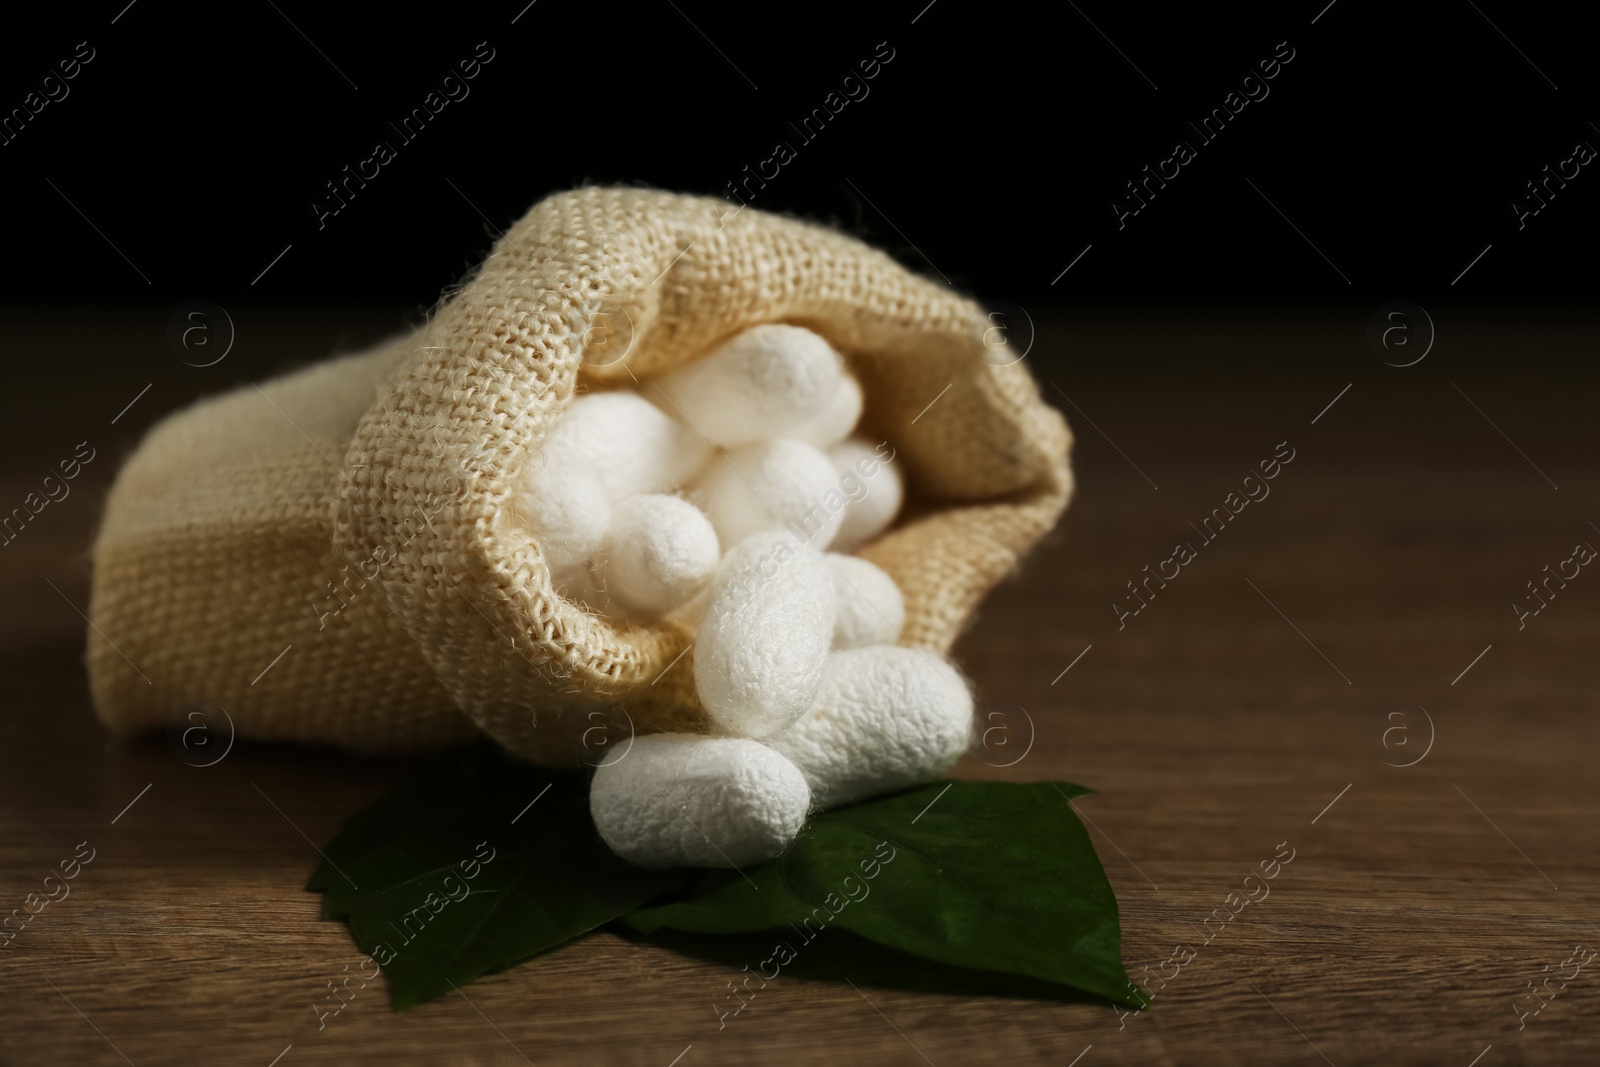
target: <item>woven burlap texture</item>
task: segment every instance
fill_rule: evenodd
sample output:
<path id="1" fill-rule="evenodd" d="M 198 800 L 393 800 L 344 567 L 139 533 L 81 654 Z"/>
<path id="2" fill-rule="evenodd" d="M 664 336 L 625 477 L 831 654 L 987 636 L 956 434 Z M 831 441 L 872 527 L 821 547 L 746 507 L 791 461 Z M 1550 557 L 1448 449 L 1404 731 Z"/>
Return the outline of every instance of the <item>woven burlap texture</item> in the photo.
<path id="1" fill-rule="evenodd" d="M 379 592 L 361 575 L 373 576 L 370 563 L 336 558 L 331 534 L 342 459 L 360 417 L 378 400 L 378 385 L 414 347 L 414 338 L 404 338 L 362 355 L 333 360 L 289 376 L 203 401 L 160 422 L 124 464 L 108 497 L 93 553 L 87 660 L 94 703 L 102 721 L 121 734 L 175 725 L 187 759 L 205 762 L 224 751 L 233 732 L 258 738 L 323 742 L 364 750 L 426 749 L 470 738 L 478 731 L 450 700 Z"/>
<path id="2" fill-rule="evenodd" d="M 946 652 L 982 598 L 1056 522 L 1071 493 L 1070 434 L 1014 354 L 988 348 L 990 322 L 975 303 L 837 231 L 712 199 L 627 188 L 587 188 L 544 199 L 498 241 L 486 260 L 419 331 L 376 352 L 221 398 L 176 416 L 154 432 L 120 475 L 97 546 L 93 618 L 131 663 L 91 632 L 91 666 L 101 718 L 123 730 L 158 724 L 185 700 L 227 701 L 242 734 L 327 741 L 364 749 L 424 747 L 457 738 L 471 722 L 514 752 L 544 763 L 571 762 L 575 741 L 597 709 L 641 732 L 708 728 L 694 691 L 692 634 L 675 623 L 625 623 L 598 616 L 561 597 L 512 495 L 520 474 L 578 390 L 629 386 L 658 401 L 648 379 L 754 324 L 783 321 L 816 330 L 844 354 L 867 396 L 861 433 L 890 445 L 909 492 L 902 522 L 860 553 L 888 571 L 906 595 L 905 644 Z M 358 573 L 357 592 L 331 601 L 322 585 L 345 568 Z M 246 451 L 239 423 L 258 423 L 275 447 Z M 256 683 L 251 676 L 288 644 L 296 645 Z M 323 411 L 314 433 L 305 428 L 301 403 Z"/>

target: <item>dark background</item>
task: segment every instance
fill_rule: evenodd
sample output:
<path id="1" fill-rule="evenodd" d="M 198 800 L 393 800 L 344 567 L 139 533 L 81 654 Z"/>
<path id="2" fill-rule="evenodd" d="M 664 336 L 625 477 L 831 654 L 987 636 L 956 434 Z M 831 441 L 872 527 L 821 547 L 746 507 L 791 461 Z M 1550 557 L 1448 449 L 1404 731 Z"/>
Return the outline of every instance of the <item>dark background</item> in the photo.
<path id="1" fill-rule="evenodd" d="M 0 40 L 0 107 L 10 110 L 83 40 L 96 56 L 0 155 L 0 186 L 5 198 L 3 292 L 15 301 L 150 302 L 167 311 L 181 301 L 372 304 L 419 311 L 487 250 L 491 236 L 547 193 L 585 182 L 632 182 L 715 195 L 787 140 L 798 155 L 755 199 L 755 206 L 837 223 L 968 292 L 1029 306 L 1324 305 L 1362 311 L 1396 297 L 1444 308 L 1577 304 L 1593 291 L 1591 244 L 1600 203 L 1588 166 L 1520 233 L 1509 204 L 1521 185 L 1568 156 L 1578 139 L 1600 147 L 1592 25 L 1577 5 L 1349 0 L 1217 5 L 1039 4 L 954 0 L 760 7 L 687 0 L 624 4 L 548 0 L 405 7 L 256 2 L 237 5 L 114 0 L 10 14 Z M 1201 148 L 1188 126 L 1285 40 L 1295 56 L 1216 141 Z M 411 109 L 482 40 L 495 57 L 410 145 L 385 126 Z M 1199 156 L 1120 232 L 1108 201 L 1184 137 Z M 882 42 L 895 57 L 811 144 L 790 129 Z M 319 231 L 311 201 L 384 138 L 398 157 Z"/>

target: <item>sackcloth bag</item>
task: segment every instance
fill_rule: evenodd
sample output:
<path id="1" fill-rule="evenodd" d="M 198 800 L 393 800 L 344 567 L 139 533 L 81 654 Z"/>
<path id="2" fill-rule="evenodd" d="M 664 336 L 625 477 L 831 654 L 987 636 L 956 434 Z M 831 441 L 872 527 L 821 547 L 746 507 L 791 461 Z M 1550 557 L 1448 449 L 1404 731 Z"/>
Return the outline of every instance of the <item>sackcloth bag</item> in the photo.
<path id="1" fill-rule="evenodd" d="M 437 748 L 485 733 L 516 755 L 553 766 L 574 763 L 596 721 L 642 733 L 709 729 L 694 688 L 692 635 L 681 623 L 613 621 L 559 595 L 512 490 L 575 393 L 636 385 L 757 323 L 786 322 L 817 331 L 844 355 L 866 395 L 860 434 L 889 444 L 907 485 L 907 502 L 895 527 L 859 552 L 893 577 L 906 598 L 905 644 L 946 654 L 983 598 L 1057 521 L 1072 492 L 1069 431 L 1014 352 L 996 345 L 981 306 L 841 232 L 720 200 L 635 188 L 591 187 L 551 196 L 532 207 L 421 328 L 369 350 L 200 402 L 161 421 L 126 462 L 111 491 L 94 548 L 87 663 L 97 714 L 120 734 L 162 728 L 192 706 L 220 707 L 241 736 L 329 744 L 367 752 Z"/>

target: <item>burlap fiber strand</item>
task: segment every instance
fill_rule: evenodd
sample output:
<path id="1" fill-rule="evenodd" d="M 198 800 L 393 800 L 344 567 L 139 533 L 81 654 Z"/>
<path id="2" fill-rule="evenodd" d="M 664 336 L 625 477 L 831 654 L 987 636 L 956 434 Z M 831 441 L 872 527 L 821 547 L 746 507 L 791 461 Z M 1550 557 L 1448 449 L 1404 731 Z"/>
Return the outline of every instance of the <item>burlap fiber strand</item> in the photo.
<path id="1" fill-rule="evenodd" d="M 118 476 L 95 547 L 88 663 L 100 718 L 119 733 L 163 726 L 189 705 L 221 705 L 242 736 L 327 742 L 362 750 L 406 750 L 449 744 L 480 729 L 515 753 L 543 763 L 568 763 L 593 711 L 618 712 L 639 732 L 707 729 L 693 686 L 691 635 L 672 623 L 617 623 L 587 611 L 557 595 L 539 548 L 511 504 L 512 486 L 577 391 L 629 385 L 654 398 L 648 375 L 691 359 L 743 328 L 778 320 L 814 329 L 844 354 L 867 396 L 861 434 L 892 446 L 908 487 L 908 506 L 894 529 L 860 552 L 893 576 L 906 597 L 904 643 L 946 653 L 982 598 L 1055 523 L 1071 495 L 1070 434 L 1060 414 L 1043 403 L 1026 368 L 983 347 L 987 318 L 974 302 L 836 231 L 716 200 L 631 188 L 587 188 L 546 198 L 517 223 L 424 327 L 377 349 L 204 402 L 158 424 Z"/>

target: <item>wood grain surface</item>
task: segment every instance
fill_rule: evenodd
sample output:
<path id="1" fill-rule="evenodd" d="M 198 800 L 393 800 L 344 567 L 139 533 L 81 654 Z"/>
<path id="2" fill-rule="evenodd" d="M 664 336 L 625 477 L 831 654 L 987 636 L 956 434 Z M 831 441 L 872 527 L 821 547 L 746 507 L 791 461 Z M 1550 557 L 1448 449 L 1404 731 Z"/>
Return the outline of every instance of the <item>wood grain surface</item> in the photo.
<path id="1" fill-rule="evenodd" d="M 1521 628 L 1511 604 L 1584 540 L 1600 545 L 1593 378 L 1551 369 L 1592 357 L 1600 334 L 1590 323 L 1479 319 L 1451 322 L 1448 341 L 1414 369 L 1384 367 L 1361 343 L 1361 318 L 1056 323 L 1028 359 L 1078 433 L 1079 493 L 1060 531 L 984 608 L 956 655 L 977 686 L 988 746 L 957 768 L 959 777 L 1076 780 L 1098 791 L 1078 802 L 1121 903 L 1128 971 L 1156 992 L 1153 1008 L 1133 1016 L 990 977 L 943 971 L 828 933 L 721 1030 L 712 1005 L 762 944 L 595 935 L 398 1016 L 374 983 L 321 1027 L 313 1004 L 362 954 L 301 885 L 339 821 L 407 773 L 404 764 L 239 741 L 215 767 L 185 766 L 160 738 L 114 741 L 92 719 L 82 666 L 88 538 L 114 466 L 155 418 L 195 396 L 273 368 L 277 353 L 350 347 L 334 317 L 241 315 L 241 352 L 214 370 L 185 369 L 160 349 L 161 315 L 55 324 L 41 314 L 0 327 L 7 353 L 31 353 L 7 399 L 0 505 L 18 503 L 55 460 L 86 438 L 99 450 L 67 499 L 53 504 L 1 551 L 0 851 L 5 909 L 18 908 L 83 841 L 94 851 L 64 899 L 45 905 L 4 951 L 0 1060 L 9 1064 L 722 1064 L 748 1063 L 1335 1064 L 1577 1064 L 1600 1059 L 1600 964 L 1572 973 L 1574 945 L 1600 949 L 1595 692 L 1600 676 L 1600 572 L 1587 567 Z M 1264 499 L 1249 504 L 1208 544 L 1192 529 L 1284 441 L 1295 451 Z M 1184 540 L 1196 557 L 1120 629 L 1112 604 Z M 1283 842 L 1295 858 L 1226 926 L 1201 926 Z"/>

